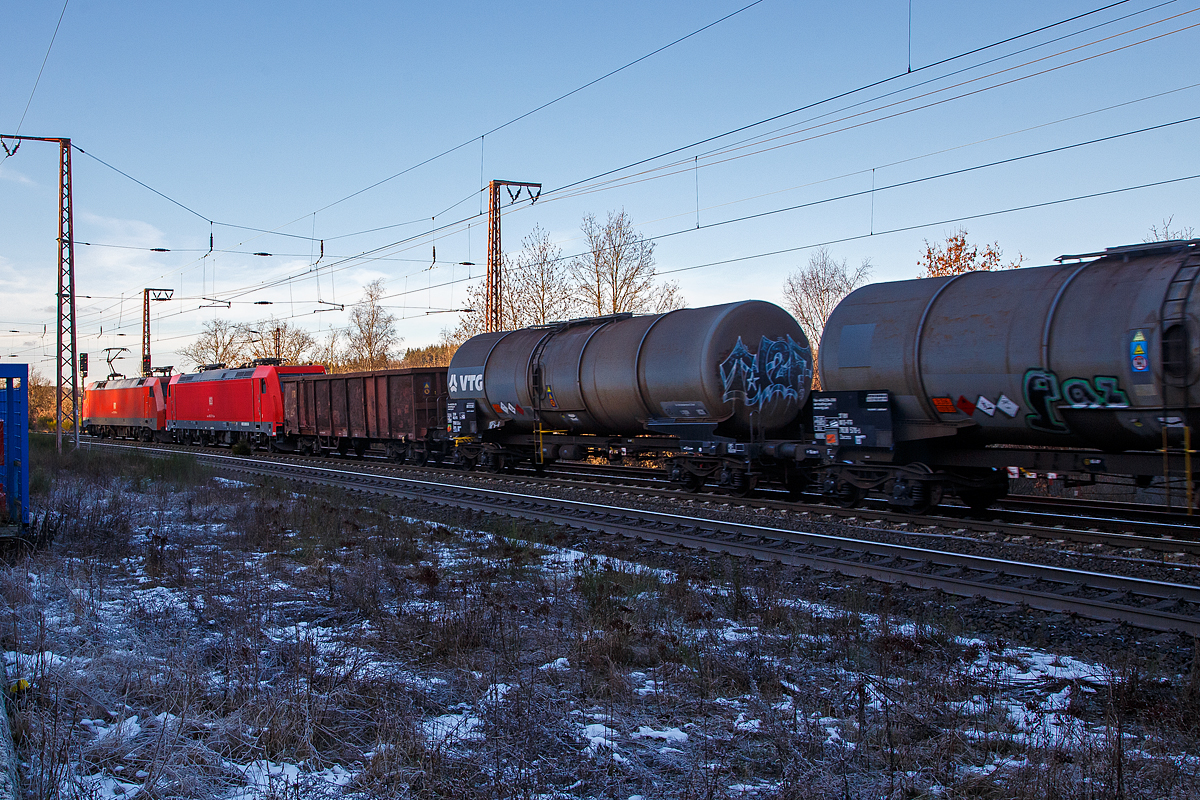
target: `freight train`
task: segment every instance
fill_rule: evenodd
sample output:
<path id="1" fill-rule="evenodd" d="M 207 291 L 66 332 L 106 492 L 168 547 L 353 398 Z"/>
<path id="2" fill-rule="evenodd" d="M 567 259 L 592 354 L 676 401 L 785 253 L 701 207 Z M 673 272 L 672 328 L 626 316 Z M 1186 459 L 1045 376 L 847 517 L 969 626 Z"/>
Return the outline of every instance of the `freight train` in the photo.
<path id="1" fill-rule="evenodd" d="M 328 375 L 320 368 L 264 364 L 241 370 L 212 369 L 182 376 L 103 382 L 88 387 L 84 422 L 87 432 L 206 443 L 239 441 L 300 453 L 384 454 L 396 461 L 437 462 L 495 471 L 591 458 L 656 458 L 675 486 L 692 492 L 708 485 L 738 496 L 769 484 L 792 492 L 819 491 L 842 505 L 853 506 L 871 492 L 882 493 L 892 507 L 922 512 L 951 494 L 978 510 L 1006 495 L 1010 476 L 1025 471 L 1089 483 L 1102 474 L 1129 476 L 1145 486 L 1156 476 L 1190 476 L 1190 431 L 1200 405 L 1200 299 L 1193 296 L 1200 269 L 1200 240 L 1141 244 L 1057 259 L 1056 265 L 867 285 L 851 293 L 835 308 L 821 336 L 818 368 L 822 391 L 812 391 L 814 355 L 803 330 L 787 312 L 767 302 L 748 301 L 641 316 L 622 314 L 479 335 L 461 345 L 449 367 Z"/>

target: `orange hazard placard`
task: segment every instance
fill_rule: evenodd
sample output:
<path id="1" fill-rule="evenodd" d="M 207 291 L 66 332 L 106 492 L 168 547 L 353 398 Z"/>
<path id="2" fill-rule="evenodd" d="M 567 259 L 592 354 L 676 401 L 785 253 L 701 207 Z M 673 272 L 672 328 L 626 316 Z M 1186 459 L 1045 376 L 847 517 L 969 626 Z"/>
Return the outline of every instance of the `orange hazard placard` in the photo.
<path id="1" fill-rule="evenodd" d="M 943 414 L 952 413 L 957 413 L 957 409 L 954 401 L 948 397 L 932 397 L 930 399 L 936 411 Z"/>

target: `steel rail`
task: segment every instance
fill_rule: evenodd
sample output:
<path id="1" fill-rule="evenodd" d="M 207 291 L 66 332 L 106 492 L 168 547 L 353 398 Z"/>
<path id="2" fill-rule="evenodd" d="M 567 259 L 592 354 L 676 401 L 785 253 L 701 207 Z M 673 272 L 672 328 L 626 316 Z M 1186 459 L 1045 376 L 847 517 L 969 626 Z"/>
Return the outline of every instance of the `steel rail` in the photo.
<path id="1" fill-rule="evenodd" d="M 938 527 L 959 531 L 970 531 L 1108 546 L 1200 556 L 1200 541 L 1168 536 L 1149 536 L 1067 527 L 1068 523 L 1078 523 L 1080 518 L 1060 517 L 1065 521 L 1057 525 L 1035 524 L 1029 521 L 1011 522 L 942 516 L 905 514 L 900 512 L 862 507 L 847 509 L 823 504 L 756 498 L 738 498 L 727 495 L 706 493 L 685 493 L 675 489 L 659 488 L 647 483 L 599 482 L 594 478 L 583 480 L 556 478 L 531 472 L 510 474 L 468 473 L 452 468 L 433 466 L 399 465 L 384 461 L 360 461 L 348 462 L 330 458 L 296 456 L 291 454 L 258 454 L 255 458 L 287 463 L 322 463 L 353 464 L 354 468 L 382 470 L 392 473 L 413 470 L 456 476 L 472 475 L 477 480 L 554 486 L 590 491 L 626 492 L 705 504 L 732 505 L 783 511 L 802 517 L 835 517 L 852 526 L 860 520 L 926 527 Z M 196 455 L 211 454 L 210 450 L 189 445 L 124 443 L 88 441 L 89 446 L 184 452 Z M 892 531 L 911 536 L 915 532 L 855 525 L 877 532 Z M 1123 526 L 1132 527 L 1142 523 L 1126 519 Z M 630 481 L 624 476 L 617 481 Z"/>
<path id="2" fill-rule="evenodd" d="M 1180 604 L 1200 605 L 1200 587 L 921 548 L 585 502 L 329 467 L 258 460 L 248 457 L 206 453 L 196 456 L 234 474 L 261 475 L 412 499 L 439 505 L 553 523 L 610 535 L 799 566 L 855 577 L 861 577 L 1057 613 L 1065 613 L 1099 621 L 1124 623 L 1147 629 L 1180 632 L 1200 637 L 1200 612 L 1187 614 L 1167 610 Z M 1156 601 L 1151 605 L 1137 605 L 1136 597 Z M 1084 592 L 1103 592 L 1099 597 L 1079 596 Z"/>

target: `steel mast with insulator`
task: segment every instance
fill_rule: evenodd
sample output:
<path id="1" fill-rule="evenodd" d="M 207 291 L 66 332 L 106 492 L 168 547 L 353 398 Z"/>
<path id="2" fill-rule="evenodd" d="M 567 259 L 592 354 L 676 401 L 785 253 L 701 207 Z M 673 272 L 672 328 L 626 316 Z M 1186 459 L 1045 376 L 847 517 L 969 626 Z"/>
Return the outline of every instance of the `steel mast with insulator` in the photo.
<path id="1" fill-rule="evenodd" d="M 141 375 L 148 378 L 153 372 L 151 358 L 150 333 L 150 301 L 170 301 L 173 297 L 173 289 L 164 289 L 144 288 L 142 335 L 141 366 Z"/>
<path id="2" fill-rule="evenodd" d="M 17 144 L 10 150 L 6 144 L 3 148 L 7 156 L 14 155 L 23 141 L 57 142 L 60 147 L 60 199 L 58 251 L 57 331 L 58 335 L 56 381 L 56 448 L 59 453 L 62 449 L 63 408 L 70 397 L 74 447 L 79 448 L 79 429 L 80 397 L 76 351 L 76 325 L 71 167 L 71 139 L 62 137 L 42 137 L 0 134 L 0 144 L 4 140 L 14 140 Z"/>
<path id="3" fill-rule="evenodd" d="M 507 187 L 511 202 L 516 203 L 521 197 L 522 193 L 527 193 L 532 204 L 540 197 L 542 185 L 537 183 L 497 180 L 491 180 L 489 184 L 489 218 L 484 327 L 486 332 L 490 332 L 503 330 L 503 259 L 501 237 L 500 188 Z"/>

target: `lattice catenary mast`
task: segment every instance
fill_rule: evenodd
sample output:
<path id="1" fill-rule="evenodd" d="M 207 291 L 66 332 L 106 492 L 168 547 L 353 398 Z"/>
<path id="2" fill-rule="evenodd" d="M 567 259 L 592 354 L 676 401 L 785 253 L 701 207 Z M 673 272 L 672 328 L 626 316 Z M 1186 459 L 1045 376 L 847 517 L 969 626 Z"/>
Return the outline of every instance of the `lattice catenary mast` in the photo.
<path id="1" fill-rule="evenodd" d="M 489 182 L 489 213 L 488 246 L 484 325 L 487 332 L 503 330 L 503 283 L 500 200 L 500 186 L 510 187 L 508 193 L 512 202 L 519 200 L 523 192 L 527 192 L 531 202 L 535 202 L 541 194 L 542 185 L 538 183 L 495 180 Z"/>
<path id="2" fill-rule="evenodd" d="M 150 301 L 167 301 L 173 299 L 173 289 L 164 289 L 144 288 L 141 361 L 141 374 L 148 377 L 153 373 L 151 359 L 150 334 Z"/>
<path id="3" fill-rule="evenodd" d="M 59 453 L 62 449 L 63 407 L 69 396 L 71 407 L 71 423 L 75 448 L 79 448 L 79 428 L 80 398 L 77 362 L 75 292 L 73 249 L 73 223 L 71 173 L 71 138 L 12 135 L 0 134 L 0 140 L 13 140 L 18 143 L 10 150 L 4 146 L 7 155 L 14 155 L 23 141 L 57 142 L 60 147 L 60 195 L 58 255 L 57 329 L 58 338 L 57 355 L 56 408 L 56 446 Z"/>

